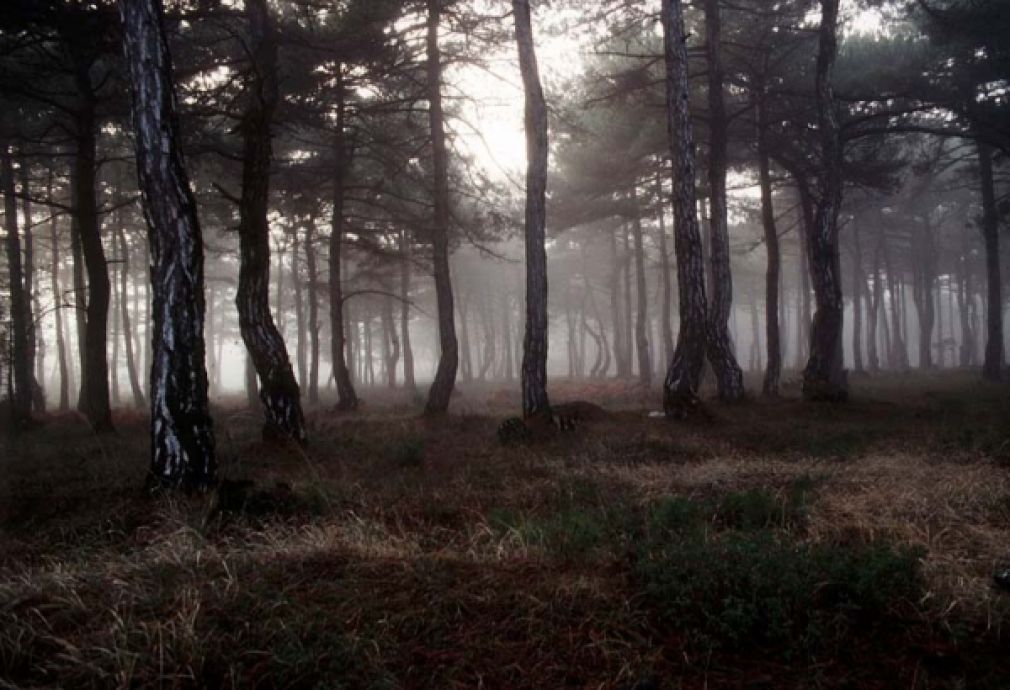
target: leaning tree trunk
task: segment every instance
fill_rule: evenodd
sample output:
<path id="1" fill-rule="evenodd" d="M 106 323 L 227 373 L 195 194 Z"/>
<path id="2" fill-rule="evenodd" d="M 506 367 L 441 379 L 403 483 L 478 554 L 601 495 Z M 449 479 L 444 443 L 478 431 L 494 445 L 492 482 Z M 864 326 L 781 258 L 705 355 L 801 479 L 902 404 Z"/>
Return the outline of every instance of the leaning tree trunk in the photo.
<path id="1" fill-rule="evenodd" d="M 1002 311 L 1003 311 L 1000 266 L 999 239 L 999 219 L 994 187 L 992 160 L 993 156 L 991 146 L 980 139 L 977 143 L 980 174 L 981 193 L 983 206 L 982 229 L 985 247 L 985 259 L 987 275 L 988 304 L 987 315 L 987 335 L 983 365 L 983 378 L 989 381 L 1001 381 L 1004 352 Z"/>
<path id="2" fill-rule="evenodd" d="M 32 411 L 32 369 L 30 356 L 29 317 L 28 297 L 22 267 L 21 245 L 17 217 L 17 203 L 15 193 L 13 164 L 9 145 L 6 140 L 0 140 L 0 172 L 3 188 L 6 242 L 11 303 L 12 351 L 13 394 L 10 407 L 14 429 L 19 430 L 30 427 Z"/>
<path id="3" fill-rule="evenodd" d="M 675 249 L 678 273 L 680 327 L 675 351 L 667 372 L 664 384 L 664 409 L 668 417 L 684 417 L 697 403 L 697 395 L 705 353 L 707 313 L 704 279 L 704 265 L 701 240 L 696 210 L 696 177 L 693 132 L 689 104 L 688 61 L 681 0 L 663 0 L 664 53 L 666 66 L 666 95 L 667 129 L 673 169 L 673 201 L 675 221 Z"/>
<path id="4" fill-rule="evenodd" d="M 832 73 L 837 51 L 837 20 L 839 0 L 821 0 L 822 13 L 816 71 L 816 85 L 819 129 L 823 170 L 820 195 L 809 245 L 816 303 L 816 309 L 810 343 L 810 353 L 803 377 L 803 395 L 807 400 L 843 401 L 849 395 L 844 367 L 842 341 L 843 313 L 837 219 L 842 199 L 842 152 L 832 84 Z"/>
<path id="5" fill-rule="evenodd" d="M 195 200 L 189 185 L 180 147 L 171 65 L 160 0 L 120 0 L 124 32 L 124 49 L 133 95 L 133 116 L 136 135 L 138 173 L 151 249 L 151 280 L 154 290 L 151 385 L 151 449 L 149 486 L 204 490 L 216 483 L 216 468 L 212 422 L 209 414 L 207 373 L 205 368 L 203 247 Z"/>
<path id="6" fill-rule="evenodd" d="M 110 296 L 110 283 L 98 220 L 96 194 L 96 125 L 95 98 L 90 73 L 90 61 L 80 55 L 78 47 L 71 43 L 71 53 L 74 57 L 75 82 L 80 100 L 75 125 L 76 147 L 73 172 L 78 237 L 87 275 L 87 304 L 84 322 L 83 342 L 84 358 L 82 362 L 81 407 L 95 432 L 106 433 L 113 431 L 111 412 L 107 355 L 107 331 Z"/>
<path id="7" fill-rule="evenodd" d="M 328 263 L 329 271 L 329 310 L 331 330 L 331 364 L 338 394 L 338 410 L 352 410 L 357 408 L 358 400 L 351 377 L 346 353 L 347 347 L 342 279 L 342 246 L 344 231 L 345 178 L 351 163 L 345 138 L 346 112 L 342 64 L 337 64 L 337 100 L 336 125 L 334 151 L 335 165 L 333 181 L 333 203 Z"/>
<path id="8" fill-rule="evenodd" d="M 780 278 L 781 272 L 781 255 L 774 211 L 768 138 L 769 126 L 767 108 L 767 94 L 763 83 L 758 86 L 757 108 L 758 126 L 757 124 L 759 176 L 761 197 L 761 213 L 767 259 L 765 283 L 767 360 L 761 393 L 768 397 L 778 397 L 782 360 L 779 319 Z"/>
<path id="9" fill-rule="evenodd" d="M 728 230 L 728 218 L 726 190 L 728 127 L 723 94 L 723 70 L 721 56 L 721 20 L 719 10 L 719 0 L 705 0 L 706 45 L 708 70 L 708 96 L 710 127 L 710 154 L 708 170 L 710 193 L 710 249 L 711 301 L 709 307 L 706 344 L 707 355 L 715 374 L 719 398 L 725 401 L 738 401 L 744 397 L 743 375 L 735 356 L 727 323 L 732 309 L 732 279 Z"/>
<path id="10" fill-rule="evenodd" d="M 450 218 L 447 145 L 445 137 L 441 90 L 442 68 L 438 37 L 440 18 L 440 0 L 427 0 L 426 72 L 429 106 L 429 123 L 433 163 L 433 188 L 434 224 L 431 231 L 433 250 L 433 274 L 436 294 L 440 355 L 434 379 L 429 391 L 425 413 L 431 415 L 443 414 L 447 411 L 456 379 L 459 356 L 454 320 L 454 310 L 449 259 L 449 222 Z"/>
<path id="11" fill-rule="evenodd" d="M 236 297 L 241 333 L 260 380 L 260 398 L 264 407 L 265 419 L 263 434 L 265 439 L 307 441 L 299 390 L 283 339 L 275 325 L 269 309 L 269 288 L 270 256 L 268 214 L 271 156 L 272 158 L 271 122 L 278 99 L 276 30 L 266 0 L 247 0 L 246 6 L 250 35 L 250 47 L 254 70 L 248 86 L 246 108 L 240 125 L 243 138 L 243 162 L 239 228 L 240 262 L 238 288 Z"/>
<path id="12" fill-rule="evenodd" d="M 522 379 L 523 415 L 528 417 L 538 414 L 551 414 L 546 387 L 547 379 L 546 367 L 548 350 L 548 289 L 545 238 L 546 204 L 545 199 L 548 158 L 548 130 L 547 111 L 539 75 L 531 25 L 529 0 L 513 0 L 516 36 L 525 100 L 524 118 L 527 155 L 525 227 L 526 291 L 526 326 L 523 350 Z"/>

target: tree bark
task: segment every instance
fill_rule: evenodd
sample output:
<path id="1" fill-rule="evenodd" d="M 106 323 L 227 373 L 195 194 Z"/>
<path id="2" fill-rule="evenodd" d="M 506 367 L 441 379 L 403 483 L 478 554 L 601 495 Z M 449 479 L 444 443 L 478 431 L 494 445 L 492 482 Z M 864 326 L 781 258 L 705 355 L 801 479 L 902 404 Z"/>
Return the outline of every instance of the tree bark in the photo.
<path id="1" fill-rule="evenodd" d="M 320 341 L 318 267 L 317 261 L 315 235 L 315 219 L 311 217 L 306 229 L 305 247 L 307 279 L 307 291 L 306 295 L 308 312 L 307 324 L 309 339 L 308 396 L 309 403 L 314 405 L 319 403 L 319 377 Z"/>
<path id="2" fill-rule="evenodd" d="M 706 29 L 706 52 L 708 68 L 708 96 L 710 131 L 709 143 L 710 151 L 708 171 L 710 194 L 710 253 L 711 298 L 708 315 L 706 343 L 707 355 L 715 374 L 719 398 L 728 402 L 741 400 L 745 394 L 742 371 L 736 359 L 727 323 L 732 309 L 732 276 L 730 264 L 726 186 L 727 166 L 728 124 L 723 96 L 724 80 L 721 53 L 721 20 L 718 0 L 705 0 L 704 9 Z"/>
<path id="3" fill-rule="evenodd" d="M 408 232 L 405 228 L 400 234 L 400 249 L 401 253 L 400 276 L 400 291 L 401 301 L 400 322 L 403 357 L 404 385 L 409 392 L 416 392 L 416 386 L 413 354 L 410 336 L 410 293 L 412 253 L 411 240 Z"/>
<path id="4" fill-rule="evenodd" d="M 35 412 L 44 413 L 46 408 L 45 391 L 41 384 L 44 377 L 44 368 L 40 367 L 44 356 L 44 341 L 39 331 L 37 319 L 40 311 L 37 274 L 34 255 L 34 233 L 32 225 L 32 214 L 29 161 L 22 154 L 19 158 L 20 183 L 23 196 L 22 205 L 24 224 L 23 272 L 27 327 L 28 331 L 28 350 L 32 407 Z"/>
<path id="5" fill-rule="evenodd" d="M 853 307 L 853 328 L 852 343 L 854 370 L 859 373 L 863 373 L 864 369 L 863 360 L 862 335 L 863 313 L 863 296 L 865 292 L 865 276 L 863 270 L 862 250 L 858 223 L 854 221 L 852 230 L 853 240 L 853 271 L 852 275 L 853 283 L 852 301 Z"/>
<path id="6" fill-rule="evenodd" d="M 671 318 L 672 306 L 672 293 L 670 277 L 670 265 L 665 222 L 665 205 L 662 181 L 662 164 L 660 164 L 655 181 L 656 191 L 660 262 L 660 277 L 662 289 L 661 316 L 661 327 L 663 346 L 663 362 L 667 364 L 672 360 L 674 349 L 674 341 Z"/>
<path id="7" fill-rule="evenodd" d="M 781 263 L 781 252 L 775 218 L 772 190 L 768 136 L 769 126 L 765 86 L 762 82 L 758 85 L 757 108 L 757 140 L 762 223 L 767 259 L 765 282 L 765 301 L 767 360 L 762 387 L 762 395 L 769 397 L 778 397 L 782 360 L 779 314 Z"/>
<path id="8" fill-rule="evenodd" d="M 803 396 L 809 400 L 838 401 L 848 399 L 848 387 L 844 368 L 842 343 L 843 313 L 837 219 L 843 194 L 842 153 L 832 82 L 832 73 L 837 53 L 837 20 L 839 0 L 821 0 L 821 21 L 816 71 L 816 88 L 822 163 L 821 193 L 817 203 L 815 221 L 809 239 L 809 246 L 816 304 L 808 361 L 803 376 Z"/>
<path id="9" fill-rule="evenodd" d="M 247 0 L 245 10 L 248 22 L 253 73 L 247 86 L 246 108 L 240 126 L 243 142 L 242 188 L 239 209 L 240 268 L 236 300 L 242 337 L 251 356 L 260 381 L 260 397 L 265 413 L 263 436 L 269 440 L 291 440 L 305 444 L 306 433 L 298 386 L 283 340 L 270 313 L 269 298 L 270 251 L 268 218 L 270 169 L 272 154 L 271 129 L 273 114 L 279 97 L 277 83 L 277 45 L 276 30 L 266 0 Z"/>
<path id="10" fill-rule="evenodd" d="M 120 272 L 120 298 L 119 298 L 127 367 L 131 391 L 135 407 L 142 408 L 147 404 L 140 382 L 135 359 L 132 325 L 127 297 L 128 285 L 128 279 L 130 268 L 129 249 L 122 226 L 117 224 L 116 229 L 116 235 L 120 247 L 119 252 L 121 259 Z"/>
<path id="11" fill-rule="evenodd" d="M 696 175 L 693 132 L 689 104 L 688 63 L 684 22 L 680 0 L 662 0 L 663 13 L 667 128 L 673 171 L 673 202 L 675 221 L 675 249 L 678 273 L 680 327 L 675 352 L 668 369 L 664 384 L 664 409 L 668 417 L 685 417 L 697 403 L 697 395 L 705 353 L 707 313 L 704 279 L 704 265 L 697 213 Z"/>
<path id="12" fill-rule="evenodd" d="M 987 279 L 987 297 L 988 307 L 986 315 L 987 336 L 983 364 L 983 379 L 990 381 L 1001 381 L 1004 356 L 1003 327 L 1003 308 L 999 243 L 999 219 L 993 179 L 992 146 L 980 139 L 977 142 L 983 212 L 982 221 L 982 231 L 985 248 L 985 260 Z"/>
<path id="13" fill-rule="evenodd" d="M 513 0 L 517 46 L 525 98 L 525 111 L 524 118 L 527 157 L 525 229 L 526 289 L 526 326 L 523 351 L 522 386 L 523 413 L 525 417 L 541 414 L 551 414 L 546 387 L 547 381 L 546 367 L 548 351 L 548 290 L 545 239 L 546 205 L 545 197 L 548 160 L 548 128 L 547 111 L 538 70 L 531 24 L 529 0 Z"/>
<path id="14" fill-rule="evenodd" d="M 296 359 L 297 377 L 300 385 L 303 389 L 307 388 L 307 375 L 308 377 L 306 352 L 307 330 L 303 286 L 299 264 L 301 249 L 301 241 L 299 237 L 299 229 L 296 225 L 292 231 L 292 243 L 290 257 L 291 264 L 290 268 L 293 290 L 296 330 Z M 310 217 L 309 222 L 313 222 Z"/>
<path id="15" fill-rule="evenodd" d="M 70 377 L 63 320 L 64 297 L 62 293 L 59 280 L 60 266 L 58 236 L 58 218 L 56 214 L 51 214 L 50 225 L 51 257 L 51 287 L 53 296 L 57 351 L 59 371 L 59 411 L 64 412 L 69 409 L 69 401 Z M 50 161 L 47 185 L 47 199 L 53 199 L 54 162 Z"/>
<path id="16" fill-rule="evenodd" d="M 448 155 L 445 137 L 441 90 L 442 68 L 438 37 L 440 18 L 440 0 L 427 0 L 426 70 L 429 107 L 429 125 L 432 148 L 434 224 L 431 233 L 433 249 L 433 275 L 436 293 L 440 354 L 436 372 L 429 392 L 425 413 L 429 415 L 444 414 L 448 408 L 457 373 L 459 355 L 455 329 L 453 299 L 449 258 L 449 231 L 450 207 L 448 177 Z"/>
<path id="17" fill-rule="evenodd" d="M 189 185 L 180 147 L 171 65 L 160 0 L 121 0 L 120 7 L 124 30 L 124 49 L 133 95 L 133 116 L 136 135 L 138 173 L 151 250 L 151 278 L 154 288 L 151 388 L 151 458 L 149 487 L 205 490 L 216 482 L 214 439 L 209 411 L 205 363 L 203 247 L 195 200 Z"/>

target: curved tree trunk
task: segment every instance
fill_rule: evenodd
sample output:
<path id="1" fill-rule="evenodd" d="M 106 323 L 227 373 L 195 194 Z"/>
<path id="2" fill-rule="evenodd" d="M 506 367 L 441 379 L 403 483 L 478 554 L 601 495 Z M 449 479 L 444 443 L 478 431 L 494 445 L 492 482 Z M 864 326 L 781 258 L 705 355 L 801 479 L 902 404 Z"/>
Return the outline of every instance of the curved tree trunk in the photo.
<path id="1" fill-rule="evenodd" d="M 441 90 L 442 68 L 438 37 L 440 18 L 440 0 L 428 0 L 426 48 L 426 66 L 429 107 L 429 124 L 432 149 L 434 184 L 433 188 L 434 224 L 431 232 L 433 249 L 433 275 L 436 293 L 440 354 L 437 369 L 429 392 L 425 413 L 431 415 L 444 414 L 448 408 L 457 373 L 459 356 L 454 319 L 454 310 L 449 257 L 449 223 L 450 217 L 448 175 L 448 155 L 445 137 Z"/>
<path id="2" fill-rule="evenodd" d="M 706 45 L 708 69 L 708 97 L 710 124 L 710 154 L 708 170 L 710 193 L 711 300 L 709 307 L 707 330 L 707 355 L 715 374 L 719 398 L 725 401 L 737 401 L 744 397 L 743 375 L 735 356 L 728 326 L 728 322 L 732 307 L 732 277 L 730 261 L 726 188 L 728 127 L 723 94 L 723 70 L 721 56 L 721 20 L 719 10 L 719 0 L 705 0 Z"/>
<path id="3" fill-rule="evenodd" d="M 276 63 L 277 59 L 276 31 L 266 0 L 247 0 L 246 5 L 254 73 L 248 86 L 246 109 L 241 122 L 243 147 L 242 189 L 240 203 L 239 239 L 241 256 L 236 300 L 242 337 L 250 354 L 260 381 L 260 397 L 265 412 L 264 439 L 290 439 L 302 444 L 307 440 L 298 385 L 283 341 L 270 312 L 268 291 L 270 267 L 269 227 L 267 217 L 269 201 L 270 167 L 272 154 L 271 131 L 272 116 L 278 100 Z"/>
<path id="4" fill-rule="evenodd" d="M 822 13 L 816 74 L 816 87 L 823 170 L 820 195 L 809 244 L 816 308 L 810 342 L 810 353 L 803 377 L 803 394 L 806 399 L 835 401 L 847 399 L 848 394 L 847 382 L 844 369 L 842 341 L 843 313 L 837 219 L 842 199 L 842 152 L 832 84 L 832 73 L 837 52 L 837 20 L 839 0 L 821 0 Z"/>
<path id="5" fill-rule="evenodd" d="M 525 124 L 527 159 L 525 226 L 526 292 L 526 327 L 523 350 L 522 383 L 523 415 L 528 417 L 538 414 L 551 414 L 546 387 L 547 381 L 546 367 L 548 350 L 548 292 L 545 238 L 546 204 L 545 197 L 548 160 L 548 129 L 547 112 L 538 70 L 531 24 L 529 0 L 513 0 L 517 47 L 525 97 Z"/>
<path id="6" fill-rule="evenodd" d="M 209 488 L 216 480 L 214 440 L 207 396 L 208 381 L 205 367 L 203 247 L 195 200 L 190 189 L 179 143 L 171 63 L 159 0 L 120 0 L 124 31 L 124 48 L 133 94 L 133 116 L 136 133 L 138 174 L 148 226 L 151 251 L 151 278 L 154 288 L 151 388 L 151 461 L 149 483 L 151 487 L 179 487 L 188 490 Z"/>
<path id="7" fill-rule="evenodd" d="M 684 417 L 696 405 L 698 388 L 705 354 L 707 313 L 704 279 L 704 265 L 701 240 L 696 209 L 696 176 L 693 133 L 689 105 L 688 63 L 684 22 L 680 0 L 663 0 L 664 53 L 666 66 L 666 94 L 667 130 L 673 166 L 673 201 L 675 221 L 675 246 L 678 274 L 680 328 L 675 351 L 667 372 L 664 384 L 664 409 L 668 417 Z"/>

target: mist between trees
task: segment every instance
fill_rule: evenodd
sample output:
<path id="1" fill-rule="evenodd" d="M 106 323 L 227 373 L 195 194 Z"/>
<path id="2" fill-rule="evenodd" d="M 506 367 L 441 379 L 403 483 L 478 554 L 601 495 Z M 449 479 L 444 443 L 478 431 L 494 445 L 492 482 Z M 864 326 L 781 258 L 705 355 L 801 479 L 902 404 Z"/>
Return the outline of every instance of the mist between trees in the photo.
<path id="1" fill-rule="evenodd" d="M 837 0 L 684 4 L 676 0 L 541 3 L 449 0 L 310 2 L 44 2 L 8 0 L 0 14 L 0 145 L 5 237 L 3 375 L 15 429 L 43 411 L 80 409 L 98 431 L 111 431 L 113 407 L 151 408 L 154 474 L 172 485 L 200 485 L 213 478 L 213 461 L 194 471 L 181 466 L 214 452 L 206 399 L 261 407 L 267 436 L 306 441 L 302 405 L 353 408 L 379 388 L 405 389 L 406 400 L 434 415 L 447 411 L 457 381 L 522 381 L 524 414 L 548 411 L 548 377 L 627 379 L 656 389 L 656 405 L 677 418 L 708 381 L 722 400 L 778 394 L 780 378 L 801 379 L 808 400 L 844 400 L 850 375 L 890 369 L 979 366 L 990 381 L 1003 375 L 1006 252 L 999 245 L 1007 213 L 1006 155 L 1010 149 L 1008 17 L 997 2 L 924 1 L 842 4 Z M 475 105 L 501 98 L 523 102 L 527 173 L 497 166 L 479 140 L 502 133 L 473 120 Z M 852 23 L 871 7 L 878 24 Z M 762 382 L 744 392 L 743 371 Z M 558 69 L 557 45 L 573 46 Z"/>

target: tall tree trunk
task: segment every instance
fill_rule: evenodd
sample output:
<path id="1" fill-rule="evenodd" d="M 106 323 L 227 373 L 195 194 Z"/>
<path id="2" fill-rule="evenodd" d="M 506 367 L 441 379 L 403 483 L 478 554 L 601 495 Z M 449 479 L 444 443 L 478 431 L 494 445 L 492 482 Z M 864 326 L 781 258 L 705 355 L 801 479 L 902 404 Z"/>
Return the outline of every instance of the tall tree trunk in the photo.
<path id="1" fill-rule="evenodd" d="M 71 243 L 74 320 L 75 329 L 74 333 L 77 352 L 77 369 L 80 373 L 77 391 L 77 410 L 83 412 L 85 408 L 86 394 L 85 388 L 86 379 L 83 374 L 87 359 L 86 354 L 85 339 L 87 319 L 87 288 L 86 284 L 83 251 L 81 243 L 79 214 L 75 213 L 71 217 Z M 76 166 L 72 166 L 71 171 L 71 204 L 77 199 L 77 183 Z"/>
<path id="2" fill-rule="evenodd" d="M 708 171 L 710 194 L 710 267 L 711 283 L 706 342 L 707 355 L 715 374 L 719 398 L 724 401 L 738 401 L 745 396 L 742 371 L 736 359 L 727 323 L 732 309 L 732 279 L 728 230 L 728 216 L 726 192 L 728 125 L 723 94 L 724 82 L 721 52 L 721 20 L 718 0 L 705 0 L 704 9 L 706 29 L 706 52 L 708 68 L 708 97 L 710 128 L 709 146 L 710 152 Z"/>
<path id="3" fill-rule="evenodd" d="M 985 261 L 987 277 L 987 300 L 988 306 L 986 318 L 987 334 L 983 364 L 983 379 L 990 381 L 1001 381 L 1004 356 L 1003 327 L 1003 308 L 999 244 L 999 219 L 994 186 L 992 161 L 993 155 L 991 146 L 980 139 L 977 144 L 983 212 L 982 221 L 982 231 L 985 248 Z"/>
<path id="4" fill-rule="evenodd" d="M 309 349 L 308 386 L 308 399 L 311 405 L 317 405 L 319 400 L 320 325 L 319 318 L 319 283 L 315 236 L 315 219 L 311 218 L 306 228 L 305 243 L 305 248 L 307 279 L 307 296 Z"/>
<path id="5" fill-rule="evenodd" d="M 88 280 L 87 304 L 83 334 L 84 344 L 84 359 L 82 363 L 81 406 L 93 429 L 101 434 L 113 431 L 109 391 L 109 373 L 107 359 L 107 334 L 110 293 L 110 283 L 98 220 L 96 196 L 96 144 L 97 132 L 95 96 L 90 74 L 91 60 L 84 56 L 82 48 L 72 41 L 68 43 L 74 66 L 74 76 L 79 100 L 75 125 L 76 152 L 73 169 L 75 198 L 74 202 L 79 240 Z"/>
<path id="6" fill-rule="evenodd" d="M 283 340 L 275 325 L 269 307 L 270 248 L 268 219 L 270 166 L 272 156 L 271 127 L 273 114 L 279 97 L 277 83 L 277 42 L 275 26 L 266 0 L 247 0 L 246 7 L 254 74 L 247 87 L 246 109 L 240 126 L 243 138 L 242 188 L 239 209 L 240 268 L 236 300 L 242 337 L 251 356 L 260 381 L 260 395 L 265 415 L 263 434 L 265 439 L 307 441 L 299 390 Z"/>
<path id="7" fill-rule="evenodd" d="M 38 368 L 44 357 L 44 341 L 38 329 L 37 317 L 40 312 L 37 273 L 35 266 L 33 217 L 31 201 L 30 178 L 30 167 L 27 157 L 22 155 L 19 159 L 20 184 L 23 196 L 22 203 L 24 226 L 24 238 L 23 267 L 26 316 L 28 331 L 28 351 L 32 405 L 35 412 L 44 413 L 46 408 L 45 391 L 41 384 L 44 379 L 44 368 Z"/>
<path id="8" fill-rule="evenodd" d="M 901 317 L 902 312 L 900 296 L 900 278 L 892 263 L 886 240 L 883 244 L 883 252 L 884 262 L 889 288 L 889 300 L 891 304 L 891 317 L 889 359 L 891 367 L 903 371 L 908 368 L 908 354 L 906 344 L 902 336 Z"/>
<path id="9" fill-rule="evenodd" d="M 129 249 L 122 226 L 117 223 L 116 232 L 121 260 L 120 271 L 120 306 L 127 367 L 133 400 L 135 407 L 142 408 L 147 404 L 140 381 L 136 364 L 134 349 L 133 332 L 127 295 L 130 268 Z"/>
<path id="10" fill-rule="evenodd" d="M 121 312 L 120 306 L 122 297 L 117 287 L 118 278 L 121 274 L 120 246 L 116 238 L 115 227 L 119 218 L 113 218 L 112 259 L 110 270 L 111 296 L 111 328 L 112 348 L 109 365 L 110 369 L 110 390 L 112 405 L 118 408 L 121 403 L 120 399 L 119 372 L 119 348 L 122 332 L 121 324 L 118 323 Z"/>
<path id="11" fill-rule="evenodd" d="M 635 215 L 633 219 L 634 253 L 636 272 L 636 289 L 637 305 L 635 327 L 635 334 L 639 371 L 639 379 L 642 386 L 647 390 L 651 388 L 652 368 L 650 346 L 647 332 L 649 324 L 647 302 L 645 266 L 645 255 L 640 211 L 636 189 L 632 188 L 632 199 Z"/>
<path id="12" fill-rule="evenodd" d="M 381 312 L 384 340 L 387 350 L 386 357 L 384 363 L 387 387 L 396 388 L 396 371 L 400 356 L 400 343 L 393 317 L 393 298 L 387 295 L 382 298 Z"/>
<path id="13" fill-rule="evenodd" d="M 672 359 L 674 348 L 674 341 L 671 318 L 672 308 L 672 293 L 670 277 L 671 270 L 670 266 L 665 219 L 665 210 L 666 206 L 662 182 L 662 164 L 661 162 L 655 178 L 660 260 L 660 277 L 662 289 L 661 316 L 661 327 L 663 347 L 663 363 L 668 364 Z"/>
<path id="14" fill-rule="evenodd" d="M 920 369 L 929 369 L 933 368 L 932 344 L 935 321 L 934 290 L 936 280 L 934 239 L 933 231 L 928 218 L 913 230 L 913 241 L 917 246 L 913 252 L 913 296 L 919 328 L 918 340 L 919 350 L 919 360 L 918 365 Z"/>
<path id="15" fill-rule="evenodd" d="M 874 255 L 872 271 L 873 279 L 873 285 L 872 292 L 869 296 L 869 312 L 867 326 L 867 351 L 868 367 L 871 372 L 878 372 L 880 367 L 878 341 L 877 335 L 880 316 L 880 306 L 882 302 L 881 264 L 882 234 L 877 243 Z"/>
<path id="16" fill-rule="evenodd" d="M 69 401 L 70 377 L 63 320 L 63 310 L 65 299 L 62 293 L 59 280 L 60 268 L 58 233 L 58 216 L 53 212 L 50 222 L 51 257 L 52 261 L 51 284 L 55 322 L 57 351 L 59 370 L 59 411 L 64 412 L 69 409 Z M 47 185 L 47 198 L 53 200 L 54 163 L 50 160 Z"/>
<path id="17" fill-rule="evenodd" d="M 351 370 L 347 357 L 346 319 L 342 283 L 342 246 L 344 230 L 345 179 L 352 161 L 348 151 L 345 135 L 346 119 L 345 97 L 342 64 L 337 64 L 337 117 L 334 148 L 335 167 L 333 180 L 334 188 L 328 263 L 329 269 L 329 307 L 331 330 L 331 356 L 332 368 L 338 394 L 338 409 L 351 410 L 358 408 L 358 400 L 351 377 Z"/>
<path id="18" fill-rule="evenodd" d="M 513 0 L 517 46 L 525 98 L 525 125 L 527 158 L 525 228 L 526 287 L 526 326 L 523 351 L 522 382 L 523 415 L 527 417 L 550 412 L 547 390 L 548 320 L 548 290 L 545 239 L 546 205 L 545 198 L 548 161 L 548 129 L 547 112 L 538 70 L 531 24 L 529 0 Z"/>
<path id="19" fill-rule="evenodd" d="M 503 353 L 505 369 L 504 374 L 506 380 L 511 382 L 514 377 L 512 331 L 512 316 L 511 299 L 508 293 L 503 290 L 501 304 L 502 310 L 504 339 L 503 344 Z"/>
<path id="20" fill-rule="evenodd" d="M 839 0 L 821 0 L 821 21 L 816 72 L 816 85 L 822 164 L 821 194 L 818 200 L 814 225 L 809 241 L 812 274 L 816 301 L 816 309 L 811 337 L 809 358 L 803 376 L 803 394 L 806 399 L 835 401 L 847 399 L 848 393 L 842 346 L 843 312 L 837 220 L 843 194 L 842 165 L 842 151 L 832 83 L 832 73 L 837 52 L 837 20 Z"/>
<path id="21" fill-rule="evenodd" d="M 416 386 L 413 354 L 410 336 L 410 294 L 412 250 L 411 239 L 405 228 L 400 234 L 400 250 L 401 254 L 400 275 L 400 322 L 403 357 L 404 385 L 409 392 L 416 392 Z"/>
<path id="22" fill-rule="evenodd" d="M 120 7 L 124 30 L 124 48 L 133 94 L 133 116 L 136 135 L 138 174 L 148 226 L 151 251 L 151 280 L 154 286 L 153 366 L 151 372 L 151 455 L 149 486 L 205 490 L 217 480 L 212 422 L 209 414 L 207 373 L 205 368 L 203 247 L 195 200 L 190 189 L 179 142 L 171 61 L 165 34 L 160 0 L 121 0 Z"/>
<path id="23" fill-rule="evenodd" d="M 782 359 L 780 338 L 779 309 L 781 265 L 781 252 L 775 218 L 772 190 L 768 136 L 769 126 L 765 86 L 763 82 L 758 85 L 757 110 L 758 123 L 757 127 L 759 174 L 761 201 L 761 213 L 767 260 L 765 283 L 765 301 L 767 362 L 762 387 L 762 395 L 775 398 L 779 393 Z"/>
<path id="24" fill-rule="evenodd" d="M 470 346 L 468 317 L 470 296 L 464 292 L 461 294 L 460 299 L 456 304 L 458 318 L 459 340 L 459 371 L 464 382 L 469 382 L 473 378 L 472 355 Z"/>
<path id="25" fill-rule="evenodd" d="M 609 242 L 611 267 L 610 276 L 610 296 L 613 354 L 616 366 L 615 371 L 616 377 L 621 378 L 627 375 L 626 358 L 623 335 L 624 329 L 620 303 L 621 297 L 620 280 L 622 263 L 619 259 L 617 251 L 616 229 L 608 234 Z"/>
<path id="26" fill-rule="evenodd" d="M 12 355 L 13 393 L 10 406 L 14 430 L 21 430 L 30 426 L 32 419 L 32 371 L 30 355 L 29 316 L 28 298 L 22 264 L 21 244 L 18 223 L 12 157 L 7 140 L 0 140 L 0 171 L 4 204 L 6 243 L 11 301 L 12 341 Z"/>
<path id="27" fill-rule="evenodd" d="M 666 66 L 666 95 L 667 129 L 673 169 L 673 201 L 675 221 L 675 246 L 678 274 L 680 327 L 675 352 L 668 369 L 664 384 L 664 409 L 668 417 L 684 417 L 696 406 L 698 388 L 705 354 L 707 313 L 704 279 L 704 263 L 696 207 L 696 176 L 693 132 L 689 104 L 688 63 L 684 22 L 680 0 L 663 0 L 664 53 Z"/>
<path id="28" fill-rule="evenodd" d="M 456 377 L 459 357 L 454 320 L 454 311 L 449 256 L 449 231 L 450 209 L 448 174 L 448 155 L 445 137 L 441 90 L 442 68 L 438 39 L 441 0 L 427 0 L 426 72 L 429 106 L 429 123 L 433 162 L 433 190 L 434 222 L 431 232 L 433 251 L 433 274 L 436 292 L 440 353 L 437 369 L 429 393 L 425 411 L 429 416 L 447 412 Z"/>
<path id="29" fill-rule="evenodd" d="M 623 279 L 622 293 L 623 301 L 623 313 L 624 313 L 622 338 L 624 345 L 625 362 L 624 375 L 629 378 L 633 375 L 633 362 L 635 345 L 634 336 L 632 297 L 632 251 L 627 225 L 622 225 L 620 230 L 622 243 L 621 268 Z"/>

